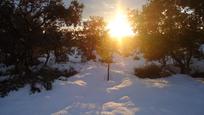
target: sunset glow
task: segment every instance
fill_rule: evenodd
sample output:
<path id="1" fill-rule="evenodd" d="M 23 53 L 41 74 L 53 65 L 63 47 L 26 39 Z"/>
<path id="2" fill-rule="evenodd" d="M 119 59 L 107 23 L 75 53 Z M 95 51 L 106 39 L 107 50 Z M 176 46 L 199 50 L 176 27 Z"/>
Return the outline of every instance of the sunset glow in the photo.
<path id="1" fill-rule="evenodd" d="M 123 11 L 119 10 L 119 12 L 118 10 L 115 16 L 112 20 L 110 20 L 107 26 L 107 27 L 109 31 L 109 33 L 112 38 L 119 39 L 123 39 L 125 37 L 132 36 L 133 34 L 133 32 L 127 16 Z"/>

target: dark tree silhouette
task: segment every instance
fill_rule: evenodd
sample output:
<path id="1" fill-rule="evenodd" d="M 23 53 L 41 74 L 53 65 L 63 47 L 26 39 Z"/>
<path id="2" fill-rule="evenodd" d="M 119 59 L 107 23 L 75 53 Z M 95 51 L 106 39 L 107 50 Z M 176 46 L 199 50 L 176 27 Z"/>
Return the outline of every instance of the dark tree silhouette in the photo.
<path id="1" fill-rule="evenodd" d="M 62 44 L 63 42 L 62 32 L 60 30 L 63 25 L 68 26 L 77 25 L 80 21 L 83 8 L 83 5 L 79 3 L 75 0 L 71 1 L 71 4 L 66 8 L 63 4 L 62 0 L 1 0 L 0 3 L 0 62 L 9 65 L 14 65 L 15 67 L 14 71 L 10 74 L 14 74 L 15 77 L 10 77 L 16 81 L 16 82 L 12 82 L 11 86 L 9 88 L 5 88 L 6 90 L 15 89 L 19 86 L 15 86 L 17 82 L 22 83 L 33 82 L 33 80 L 38 79 L 32 72 L 31 68 L 39 63 L 38 58 L 43 54 L 47 53 L 47 61 L 49 58 L 49 54 L 52 49 L 55 53 L 60 52 L 63 46 Z M 4 84 L 10 84 L 9 81 L 5 81 Z M 4 89 L 0 89 L 1 93 Z M 45 66 L 47 62 L 46 60 Z"/>

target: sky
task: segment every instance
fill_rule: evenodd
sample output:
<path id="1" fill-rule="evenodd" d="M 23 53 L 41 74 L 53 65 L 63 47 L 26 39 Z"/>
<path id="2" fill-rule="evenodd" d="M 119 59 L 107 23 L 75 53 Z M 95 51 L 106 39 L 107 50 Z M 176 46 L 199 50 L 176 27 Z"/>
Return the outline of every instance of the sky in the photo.
<path id="1" fill-rule="evenodd" d="M 85 7 L 84 6 L 83 18 L 88 18 L 90 16 L 101 16 L 107 19 L 108 18 L 116 11 L 118 4 L 124 8 L 122 9 L 128 9 L 126 8 L 132 9 L 136 9 L 141 8 L 144 3 L 145 5 L 146 0 L 78 0 L 83 3 Z M 70 0 L 65 0 L 68 1 Z"/>

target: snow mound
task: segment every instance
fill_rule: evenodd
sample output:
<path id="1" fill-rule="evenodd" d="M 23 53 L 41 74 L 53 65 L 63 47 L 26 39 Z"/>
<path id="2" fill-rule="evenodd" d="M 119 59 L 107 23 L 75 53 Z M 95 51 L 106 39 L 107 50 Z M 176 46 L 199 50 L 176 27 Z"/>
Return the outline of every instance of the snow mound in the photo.
<path id="1" fill-rule="evenodd" d="M 102 109 L 101 115 L 135 115 L 135 114 L 139 109 L 136 107 L 135 106 L 132 102 L 128 100 L 127 102 L 112 102 L 114 101 L 108 102 L 103 104 Z"/>
<path id="2" fill-rule="evenodd" d="M 75 113 L 79 110 L 81 110 L 81 112 L 78 112 L 82 115 L 133 115 L 139 110 L 129 98 L 124 99 L 123 97 L 118 100 L 120 101 L 111 101 L 103 103 L 101 106 L 93 103 L 87 103 L 77 102 L 62 109 L 57 112 L 56 112 L 51 115 L 69 115 Z"/>
<path id="3" fill-rule="evenodd" d="M 145 81 L 146 85 L 152 87 L 163 88 L 168 86 L 168 81 L 167 80 L 157 79 L 146 79 Z"/>
<path id="4" fill-rule="evenodd" d="M 84 87 L 88 84 L 84 81 L 82 80 L 77 80 L 72 82 L 68 82 L 69 84 L 73 84 Z"/>
<path id="5" fill-rule="evenodd" d="M 127 79 L 123 81 L 119 84 L 109 88 L 107 88 L 107 92 L 110 92 L 115 90 L 119 90 L 123 88 L 128 87 L 132 84 L 132 81 L 129 79 Z"/>

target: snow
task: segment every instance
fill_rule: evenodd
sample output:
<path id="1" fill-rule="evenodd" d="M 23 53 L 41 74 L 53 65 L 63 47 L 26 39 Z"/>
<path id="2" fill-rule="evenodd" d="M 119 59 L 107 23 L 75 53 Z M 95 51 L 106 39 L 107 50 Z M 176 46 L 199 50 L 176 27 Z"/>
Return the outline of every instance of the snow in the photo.
<path id="1" fill-rule="evenodd" d="M 6 66 L 5 64 L 1 64 L 0 62 L 0 72 L 1 74 L 5 74 L 6 72 L 7 71 L 12 69 L 16 67 L 14 65 Z"/>
<path id="2" fill-rule="evenodd" d="M 136 115 L 204 115 L 204 99 L 203 101 L 204 93 L 204 85 L 203 80 L 194 79 L 186 75 L 177 74 L 167 78 L 155 79 L 140 79 L 133 75 L 134 67 L 144 66 L 145 60 L 133 60 L 132 57 L 123 57 L 115 55 L 114 58 L 114 62 L 111 66 L 111 81 L 106 81 L 107 69 L 107 65 L 97 62 L 91 61 L 81 64 L 75 64 L 67 63 L 67 65 L 73 66 L 79 70 L 79 73 L 70 78 L 63 80 L 56 80 L 53 85 L 53 90 L 49 91 L 43 91 L 43 92 L 30 95 L 28 86 L 25 87 L 16 92 L 11 92 L 6 98 L 0 98 L 0 115 Z M 66 69 L 66 65 L 64 65 L 63 69 Z"/>
<path id="3" fill-rule="evenodd" d="M 192 63 L 191 68 L 193 68 L 193 72 L 204 72 L 204 68 L 203 70 L 204 66 L 204 59 L 199 60 L 195 59 L 193 59 L 193 65 Z"/>
<path id="4" fill-rule="evenodd" d="M 69 82 L 67 83 L 77 85 L 83 87 L 84 87 L 88 84 L 82 80 L 75 80 L 77 81 Z"/>
<path id="5" fill-rule="evenodd" d="M 71 67 L 69 63 L 57 63 L 49 66 L 52 67 L 50 68 L 56 69 L 63 72 L 63 71 L 70 70 Z"/>
<path id="6" fill-rule="evenodd" d="M 3 81 L 9 79 L 11 77 L 13 76 L 6 75 L 6 72 L 16 67 L 14 65 L 6 66 L 5 64 L 1 64 L 0 62 L 0 73 L 1 77 L 0 75 L 0 81 Z"/>
<path id="7" fill-rule="evenodd" d="M 128 79 L 127 79 L 123 81 L 117 85 L 113 86 L 114 87 L 107 88 L 107 92 L 110 92 L 116 90 L 121 90 L 121 89 L 129 86 L 133 83 Z"/>
<path id="8" fill-rule="evenodd" d="M 204 44 L 202 44 L 199 49 L 200 50 L 203 55 L 204 53 Z"/>
<path id="9" fill-rule="evenodd" d="M 70 62 L 78 63 L 82 61 L 82 57 L 80 49 L 76 47 L 72 47 L 70 52 L 71 53 L 67 54 L 67 56 Z"/>
<path id="10" fill-rule="evenodd" d="M 50 65 L 55 64 L 56 60 L 56 58 L 54 52 L 55 51 L 51 51 L 49 55 L 50 55 L 49 59 L 48 60 L 47 65 Z M 45 54 L 45 55 L 37 59 L 41 62 L 44 63 L 46 60 L 47 54 Z"/>
<path id="11" fill-rule="evenodd" d="M 67 54 L 67 58 L 69 58 L 69 61 L 65 62 L 56 62 L 56 58 L 54 54 L 54 51 L 50 52 L 50 58 L 48 59 L 47 66 L 48 66 L 53 69 L 55 69 L 62 72 L 68 71 L 72 68 L 77 71 L 81 71 L 80 70 L 82 67 L 83 63 L 79 63 L 83 60 L 81 60 L 80 50 L 74 47 L 71 49 L 72 53 L 68 54 L 67 52 L 66 56 Z M 36 66 L 32 67 L 32 69 L 34 72 L 36 68 L 38 71 L 44 64 L 46 60 L 46 55 L 43 57 L 38 58 L 38 60 L 43 64 L 41 64 L 36 67 L 34 67 Z M 64 79 L 63 77 L 62 79 Z"/>

